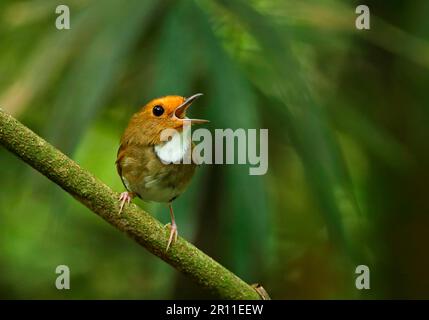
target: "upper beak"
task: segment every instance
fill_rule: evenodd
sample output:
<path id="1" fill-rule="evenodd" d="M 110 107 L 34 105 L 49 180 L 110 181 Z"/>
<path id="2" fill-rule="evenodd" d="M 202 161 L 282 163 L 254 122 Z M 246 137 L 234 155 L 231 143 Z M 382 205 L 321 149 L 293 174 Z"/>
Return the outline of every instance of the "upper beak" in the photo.
<path id="1" fill-rule="evenodd" d="M 183 116 L 186 111 L 191 104 L 195 100 L 199 97 L 203 95 L 202 93 L 197 93 L 185 99 L 185 100 L 182 104 L 177 107 L 174 113 L 174 116 L 180 119 L 185 119 Z M 187 119 L 185 120 L 190 120 L 192 124 L 206 123 L 210 121 L 202 119 Z"/>

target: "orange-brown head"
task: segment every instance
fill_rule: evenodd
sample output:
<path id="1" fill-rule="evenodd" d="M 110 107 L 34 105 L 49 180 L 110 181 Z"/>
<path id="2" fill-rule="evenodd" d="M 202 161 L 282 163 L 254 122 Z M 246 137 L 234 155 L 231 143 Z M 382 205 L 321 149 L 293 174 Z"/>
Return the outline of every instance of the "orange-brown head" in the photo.
<path id="1" fill-rule="evenodd" d="M 123 139 L 138 139 L 138 143 L 150 145 L 154 145 L 160 143 L 161 139 L 161 132 L 166 129 L 174 129 L 178 131 L 181 131 L 185 122 L 193 124 L 204 123 L 208 122 L 208 120 L 198 119 L 189 119 L 185 116 L 187 110 L 194 100 L 203 95 L 199 93 L 186 98 L 179 96 L 166 96 L 154 99 L 149 102 L 138 112 L 132 117 L 124 135 Z"/>

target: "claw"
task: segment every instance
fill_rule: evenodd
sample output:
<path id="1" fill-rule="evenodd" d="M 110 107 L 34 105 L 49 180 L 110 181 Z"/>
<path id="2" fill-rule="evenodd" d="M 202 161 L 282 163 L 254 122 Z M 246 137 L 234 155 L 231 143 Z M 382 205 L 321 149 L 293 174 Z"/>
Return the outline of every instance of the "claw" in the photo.
<path id="1" fill-rule="evenodd" d="M 123 192 L 120 194 L 119 201 L 121 202 L 120 207 L 119 213 L 120 215 L 122 211 L 125 204 L 125 203 L 130 204 L 131 201 L 133 197 L 133 193 L 129 192 Z"/>
<path id="2" fill-rule="evenodd" d="M 171 244 L 177 241 L 178 235 L 177 225 L 174 223 L 172 223 L 170 229 L 171 227 L 168 243 L 166 248 L 166 252 L 167 252 Z M 173 240 L 174 238 L 174 242 Z"/>

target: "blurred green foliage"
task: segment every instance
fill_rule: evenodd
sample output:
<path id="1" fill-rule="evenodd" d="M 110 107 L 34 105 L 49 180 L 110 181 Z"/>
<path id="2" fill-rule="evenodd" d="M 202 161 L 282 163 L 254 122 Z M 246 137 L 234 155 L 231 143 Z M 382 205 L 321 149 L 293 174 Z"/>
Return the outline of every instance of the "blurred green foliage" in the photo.
<path id="1" fill-rule="evenodd" d="M 114 167 L 119 138 L 130 116 L 149 99 L 166 94 L 189 95 L 200 91 L 205 94 L 192 111 L 193 115 L 212 120 L 208 128 L 269 128 L 269 170 L 265 176 L 249 176 L 247 165 L 202 166 L 187 192 L 174 203 L 180 234 L 249 282 L 261 282 L 273 298 L 429 298 L 429 259 L 426 254 L 429 237 L 429 206 L 427 201 L 429 121 L 427 89 L 429 82 L 429 24 L 426 14 L 429 10 L 429 1 L 365 1 L 371 10 L 371 31 L 360 31 L 355 28 L 355 1 L 324 0 L 296 1 L 257 0 L 105 1 L 75 0 L 63 1 L 47 0 L 21 1 L 3 0 L 0 5 L 0 105 L 117 191 L 124 190 Z M 43 177 L 5 151 L 0 149 L 0 298 L 125 298 L 138 299 L 211 297 L 167 265 L 112 228 Z M 66 263 L 71 269 L 71 291 L 58 291 L 55 287 L 55 267 Z M 371 271 L 371 290 L 361 292 L 355 288 L 355 266 L 367 264 Z M 55 7 L 66 3 L 71 9 L 71 30 L 55 29 Z M 136 200 L 139 205 L 167 223 L 168 212 L 165 206 Z"/>

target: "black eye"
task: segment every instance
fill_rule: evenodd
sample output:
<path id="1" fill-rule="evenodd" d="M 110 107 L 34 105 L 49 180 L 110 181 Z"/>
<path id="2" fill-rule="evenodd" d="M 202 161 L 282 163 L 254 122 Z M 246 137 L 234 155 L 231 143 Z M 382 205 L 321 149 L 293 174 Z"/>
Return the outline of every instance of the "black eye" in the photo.
<path id="1" fill-rule="evenodd" d="M 162 115 L 164 112 L 164 108 L 162 106 L 158 105 L 157 104 L 154 108 L 153 106 L 153 114 L 158 117 Z"/>

